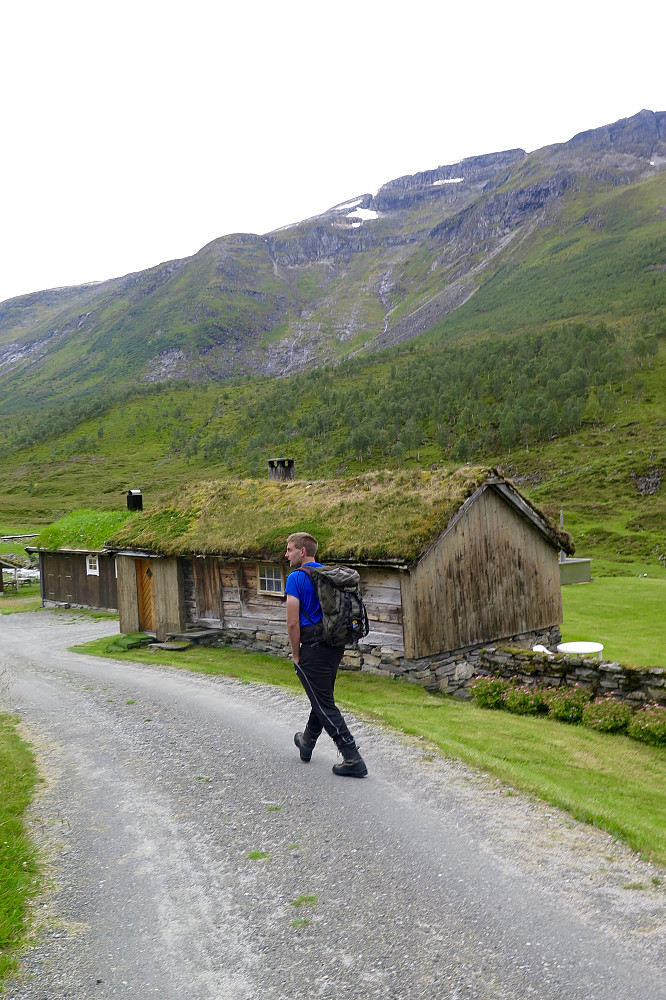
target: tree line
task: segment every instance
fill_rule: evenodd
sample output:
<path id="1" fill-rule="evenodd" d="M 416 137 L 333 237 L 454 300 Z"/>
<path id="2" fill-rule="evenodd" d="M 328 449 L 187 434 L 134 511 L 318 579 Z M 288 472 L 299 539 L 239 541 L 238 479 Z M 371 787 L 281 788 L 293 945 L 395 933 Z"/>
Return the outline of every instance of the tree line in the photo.
<path id="1" fill-rule="evenodd" d="M 651 364 L 659 343 L 646 328 L 626 346 L 602 323 L 595 326 L 579 323 L 531 334 L 429 348 L 406 346 L 278 379 L 236 379 L 221 386 L 168 383 L 108 388 L 23 417 L 20 423 L 6 428 L 0 454 L 55 438 L 52 458 L 105 450 L 103 415 L 124 406 L 127 414 L 122 436 L 140 439 L 149 426 L 166 458 L 179 456 L 191 464 L 225 466 L 230 472 L 255 475 L 263 473 L 267 457 L 296 456 L 302 474 L 316 476 L 351 463 L 398 464 L 410 456 L 419 459 L 424 445 L 436 459 L 465 462 L 576 431 L 584 420 L 602 423 L 617 406 L 617 395 L 627 377 L 641 378 L 636 365 Z M 96 421 L 88 434 L 81 433 L 80 423 Z M 141 396 L 160 394 L 147 406 L 140 403 Z"/>
<path id="2" fill-rule="evenodd" d="M 583 324 L 570 324 L 548 332 L 412 353 L 408 350 L 381 365 L 374 360 L 351 359 L 337 366 L 275 381 L 237 416 L 236 425 L 214 427 L 206 436 L 194 435 L 189 438 L 190 453 L 196 436 L 196 450 L 204 462 L 222 459 L 234 469 L 262 464 L 269 451 L 288 455 L 302 441 L 306 468 L 311 454 L 313 467 L 324 459 L 354 460 L 419 458 L 423 444 L 437 444 L 443 457 L 459 461 L 548 439 L 557 433 L 573 433 L 585 418 L 602 422 L 616 405 L 616 392 L 627 375 L 628 357 L 615 336 L 603 323 L 593 327 Z"/>

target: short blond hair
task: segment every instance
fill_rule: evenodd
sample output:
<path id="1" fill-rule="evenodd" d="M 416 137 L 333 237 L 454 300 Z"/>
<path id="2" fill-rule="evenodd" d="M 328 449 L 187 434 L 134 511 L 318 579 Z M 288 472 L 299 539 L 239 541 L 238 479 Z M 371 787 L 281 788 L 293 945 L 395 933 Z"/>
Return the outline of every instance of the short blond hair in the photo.
<path id="1" fill-rule="evenodd" d="M 304 548 L 308 556 L 315 556 L 318 548 L 318 542 L 312 535 L 306 532 L 297 532 L 292 534 L 287 538 L 287 543 L 292 542 L 298 550 Z"/>

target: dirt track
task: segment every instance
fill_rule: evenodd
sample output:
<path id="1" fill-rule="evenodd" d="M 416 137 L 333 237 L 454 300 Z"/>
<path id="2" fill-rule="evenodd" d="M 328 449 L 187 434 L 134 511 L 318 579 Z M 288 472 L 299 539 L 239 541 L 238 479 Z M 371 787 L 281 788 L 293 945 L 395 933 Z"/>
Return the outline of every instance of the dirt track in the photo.
<path id="1" fill-rule="evenodd" d="M 486 998 L 490 1000 L 601 1000 L 666 996 L 665 890 L 651 881 L 662 874 L 607 837 L 454 762 L 445 761 L 373 727 L 352 720 L 371 773 L 364 781 L 334 778 L 329 771 L 336 758 L 332 744 L 319 746 L 310 765 L 301 764 L 291 738 L 306 716 L 305 699 L 266 687 L 68 654 L 66 646 L 117 629 L 117 624 L 40 612 L 0 618 L 0 663 L 5 707 L 18 711 L 38 753 L 46 783 L 33 809 L 35 835 L 49 861 L 53 887 L 37 906 L 42 928 L 24 960 L 22 978 L 7 989 L 9 1000 L 45 1000 L 142 997 L 187 1000 L 315 998 Z M 317 897 L 314 905 L 293 906 L 300 895 Z M 624 888 L 636 882 L 648 886 L 642 891 Z"/>

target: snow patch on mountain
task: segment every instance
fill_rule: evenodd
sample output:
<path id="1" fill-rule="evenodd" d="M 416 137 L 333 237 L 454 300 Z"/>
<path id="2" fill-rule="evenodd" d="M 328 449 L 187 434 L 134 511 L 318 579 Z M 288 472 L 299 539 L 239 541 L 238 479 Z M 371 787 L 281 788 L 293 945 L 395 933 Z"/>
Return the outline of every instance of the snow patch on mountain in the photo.
<path id="1" fill-rule="evenodd" d="M 347 218 L 357 218 L 363 221 L 373 220 L 378 218 L 378 212 L 370 209 L 356 208 L 354 211 L 347 213 Z"/>

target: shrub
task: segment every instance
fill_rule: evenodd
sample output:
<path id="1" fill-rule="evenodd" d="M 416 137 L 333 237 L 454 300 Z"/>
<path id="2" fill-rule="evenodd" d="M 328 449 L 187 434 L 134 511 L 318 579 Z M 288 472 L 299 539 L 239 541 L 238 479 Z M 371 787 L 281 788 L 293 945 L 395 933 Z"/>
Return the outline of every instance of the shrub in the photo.
<path id="1" fill-rule="evenodd" d="M 516 686 L 507 691 L 504 698 L 504 706 L 510 713 L 525 715 L 534 715 L 548 712 L 548 701 L 546 689 L 539 686 Z"/>
<path id="2" fill-rule="evenodd" d="M 483 708 L 492 708 L 501 709 L 504 704 L 504 700 L 506 693 L 510 690 L 512 686 L 510 682 L 498 676 L 493 677 L 479 676 L 474 678 L 468 689 L 479 706 Z"/>
<path id="3" fill-rule="evenodd" d="M 598 698 L 588 703 L 583 710 L 582 720 L 585 725 L 602 732 L 618 732 L 626 730 L 632 716 L 631 707 L 626 703 L 618 700 L 611 696 Z"/>
<path id="4" fill-rule="evenodd" d="M 549 689 L 547 693 L 550 716 L 561 721 L 577 723 L 582 721 L 583 712 L 591 697 L 590 692 L 578 685 L 571 687 Z"/>
<path id="5" fill-rule="evenodd" d="M 651 704 L 635 713 L 627 728 L 628 735 L 657 747 L 666 746 L 666 707 L 655 704 Z"/>

